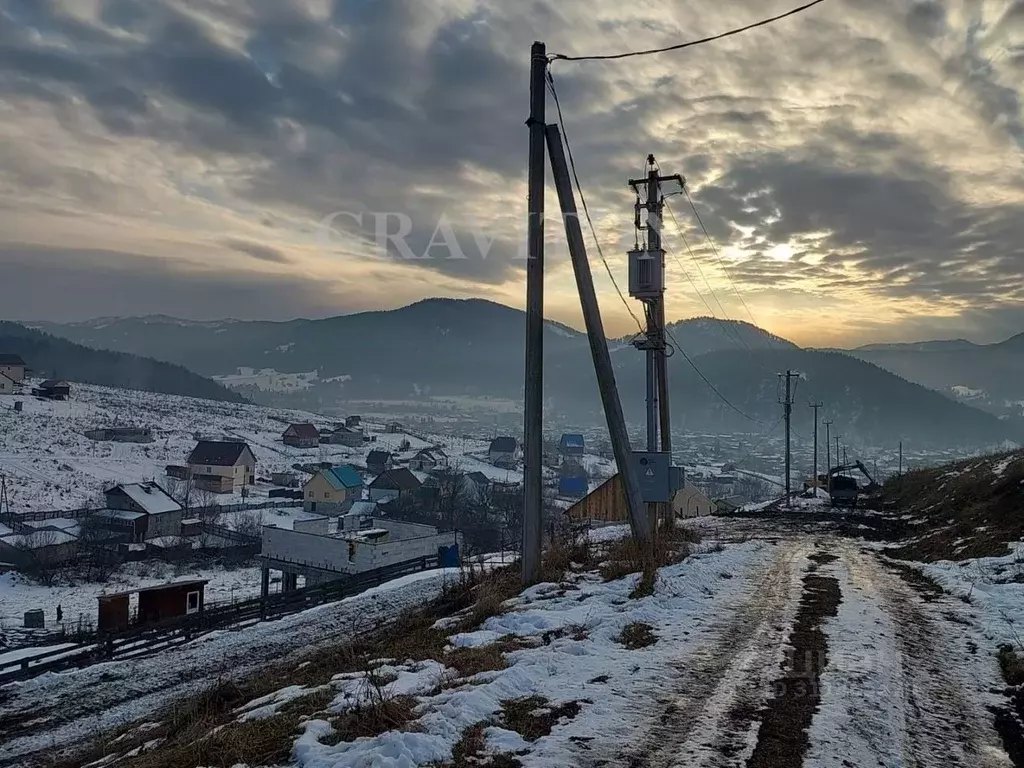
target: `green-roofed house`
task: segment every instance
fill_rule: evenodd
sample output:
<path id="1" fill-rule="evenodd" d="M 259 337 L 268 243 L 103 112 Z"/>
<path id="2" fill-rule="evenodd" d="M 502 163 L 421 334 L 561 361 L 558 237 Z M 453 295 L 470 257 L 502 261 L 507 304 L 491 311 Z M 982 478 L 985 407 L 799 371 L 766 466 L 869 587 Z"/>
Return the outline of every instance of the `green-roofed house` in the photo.
<path id="1" fill-rule="evenodd" d="M 322 469 L 304 485 L 304 511 L 330 515 L 341 515 L 347 513 L 353 502 L 361 499 L 364 486 L 362 479 L 354 467 L 350 465 L 341 465 L 326 469 Z"/>

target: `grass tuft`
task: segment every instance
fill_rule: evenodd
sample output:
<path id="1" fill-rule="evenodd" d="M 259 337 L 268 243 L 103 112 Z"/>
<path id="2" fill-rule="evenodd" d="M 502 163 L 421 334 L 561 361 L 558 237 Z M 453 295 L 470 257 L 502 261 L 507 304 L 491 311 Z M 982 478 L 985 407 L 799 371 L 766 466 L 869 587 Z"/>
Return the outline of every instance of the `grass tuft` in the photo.
<path id="1" fill-rule="evenodd" d="M 1024 685 L 1024 658 L 1010 645 L 1003 645 L 999 647 L 997 656 L 1003 677 L 1007 684 L 1014 686 Z"/>
<path id="2" fill-rule="evenodd" d="M 618 642 L 628 649 L 633 650 L 647 647 L 656 643 L 658 639 L 653 630 L 654 628 L 649 624 L 642 622 L 631 622 L 624 627 L 616 640 Z"/>

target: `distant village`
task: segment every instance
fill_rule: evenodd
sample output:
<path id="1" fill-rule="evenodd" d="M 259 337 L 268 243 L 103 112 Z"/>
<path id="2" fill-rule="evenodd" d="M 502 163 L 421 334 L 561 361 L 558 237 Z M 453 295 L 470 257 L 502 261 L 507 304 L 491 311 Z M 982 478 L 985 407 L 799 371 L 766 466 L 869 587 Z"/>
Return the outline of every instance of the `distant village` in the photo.
<path id="1" fill-rule="evenodd" d="M 463 457 L 438 443 L 412 448 L 409 428 L 397 421 L 378 423 L 368 432 L 358 414 L 331 423 L 283 423 L 278 444 L 299 450 L 341 445 L 359 452 L 360 464 L 297 460 L 288 468 L 261 472 L 254 449 L 245 440 L 211 439 L 197 433 L 195 444 L 181 462 L 165 465 L 163 475 L 140 482 L 110 482 L 95 501 L 80 509 L 45 511 L 13 510 L 5 495 L 0 501 L 0 566 L 25 571 L 45 582 L 68 563 L 91 568 L 100 575 L 126 561 L 156 558 L 175 561 L 212 553 L 222 558 L 260 559 L 265 593 L 273 571 L 284 590 L 310 585 L 420 557 L 437 556 L 455 564 L 468 551 L 516 550 L 521 523 L 521 445 L 515 436 L 498 434 L 474 460 L 484 461 L 495 471 L 465 470 Z M 546 508 L 550 528 L 605 525 L 625 522 L 623 489 L 604 445 L 589 449 L 583 433 L 567 433 L 545 446 Z M 721 472 L 696 472 L 675 491 L 671 505 L 677 517 L 709 515 L 728 504 L 738 477 Z M 72 383 L 50 379 L 29 386 L 26 363 L 16 355 L 0 355 L 0 389 L 12 411 L 20 412 L 26 397 L 62 401 L 73 397 Z M 157 438 L 149 427 L 98 424 L 82 433 L 92 442 L 151 443 Z M 287 525 L 278 524 L 274 514 L 291 513 Z"/>

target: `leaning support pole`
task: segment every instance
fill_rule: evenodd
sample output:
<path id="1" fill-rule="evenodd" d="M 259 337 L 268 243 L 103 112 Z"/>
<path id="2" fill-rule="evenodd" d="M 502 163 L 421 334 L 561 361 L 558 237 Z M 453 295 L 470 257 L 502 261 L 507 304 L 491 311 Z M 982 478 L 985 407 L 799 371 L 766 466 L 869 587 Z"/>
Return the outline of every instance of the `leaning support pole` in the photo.
<path id="1" fill-rule="evenodd" d="M 542 542 L 543 358 L 544 216 L 545 172 L 545 75 L 547 67 L 546 48 L 543 42 L 534 42 L 531 51 L 529 138 L 528 197 L 528 240 L 524 405 L 524 494 L 522 560 L 522 580 L 524 584 L 533 584 L 540 578 Z"/>
<path id="2" fill-rule="evenodd" d="M 557 125 L 548 125 L 546 129 L 548 152 L 565 228 L 569 251 L 574 271 L 604 410 L 615 457 L 620 476 L 623 480 L 628 513 L 634 539 L 644 547 L 651 541 L 651 529 L 645 512 L 640 485 L 632 460 L 631 449 L 599 309 L 591 271 L 588 260 L 560 132 Z"/>

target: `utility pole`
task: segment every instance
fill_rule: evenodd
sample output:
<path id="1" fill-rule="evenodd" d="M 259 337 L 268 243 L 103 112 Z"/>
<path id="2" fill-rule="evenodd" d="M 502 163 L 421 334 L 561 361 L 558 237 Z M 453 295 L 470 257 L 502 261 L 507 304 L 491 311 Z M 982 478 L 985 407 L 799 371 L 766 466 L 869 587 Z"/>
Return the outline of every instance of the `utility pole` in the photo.
<path id="1" fill-rule="evenodd" d="M 834 439 L 835 439 L 836 458 L 837 465 L 841 464 L 840 453 L 840 435 L 836 435 Z"/>
<path id="2" fill-rule="evenodd" d="M 547 57 L 545 43 L 534 42 L 531 49 L 530 96 L 528 167 L 528 247 L 526 305 L 526 347 L 524 401 L 524 497 L 522 561 L 522 582 L 531 585 L 539 579 L 542 547 L 542 445 L 543 423 L 543 329 L 545 155 L 545 122 Z"/>
<path id="3" fill-rule="evenodd" d="M 673 181 L 683 187 L 685 181 L 680 174 L 661 175 L 654 154 L 649 154 L 647 160 L 647 175 L 640 179 L 630 179 L 628 183 L 636 195 L 634 224 L 638 241 L 629 255 L 629 294 L 643 303 L 646 325 L 644 335 L 634 340 L 634 347 L 646 353 L 647 425 L 647 452 L 655 452 L 660 451 L 671 455 L 672 448 L 665 333 L 665 283 L 664 252 L 661 241 L 661 229 L 664 205 L 662 183 Z M 649 517 L 657 521 L 660 506 L 653 502 L 649 507 Z M 644 246 L 640 247 L 639 236 L 643 232 Z M 641 190 L 644 190 L 645 201 L 641 203 Z"/>
<path id="4" fill-rule="evenodd" d="M 902 440 L 899 443 L 899 476 L 902 477 L 903 471 L 903 449 Z"/>
<path id="5" fill-rule="evenodd" d="M 813 484 L 815 497 L 817 497 L 818 479 L 818 416 L 819 409 L 824 406 L 822 402 L 810 403 L 810 406 L 814 411 L 814 425 L 813 438 L 814 444 L 813 467 Z"/>
<path id="6" fill-rule="evenodd" d="M 826 428 L 826 441 L 825 439 L 827 453 L 826 482 L 826 491 L 830 492 L 831 476 L 831 451 L 830 426 L 835 422 L 832 420 L 824 420 L 824 424 Z"/>
<path id="7" fill-rule="evenodd" d="M 549 125 L 546 129 L 548 152 L 565 228 L 568 245 L 575 276 L 605 415 L 616 461 L 623 484 L 633 537 L 643 551 L 650 545 L 652 528 L 645 512 L 641 488 L 634 462 L 615 378 L 586 251 L 560 131 L 557 125 Z"/>
<path id="8" fill-rule="evenodd" d="M 787 369 L 786 374 L 779 374 L 780 377 L 785 377 L 785 398 L 783 402 L 785 423 L 785 488 L 787 500 L 787 504 L 791 504 L 791 418 L 794 392 L 791 383 L 792 379 L 799 377 L 799 373 Z"/>

